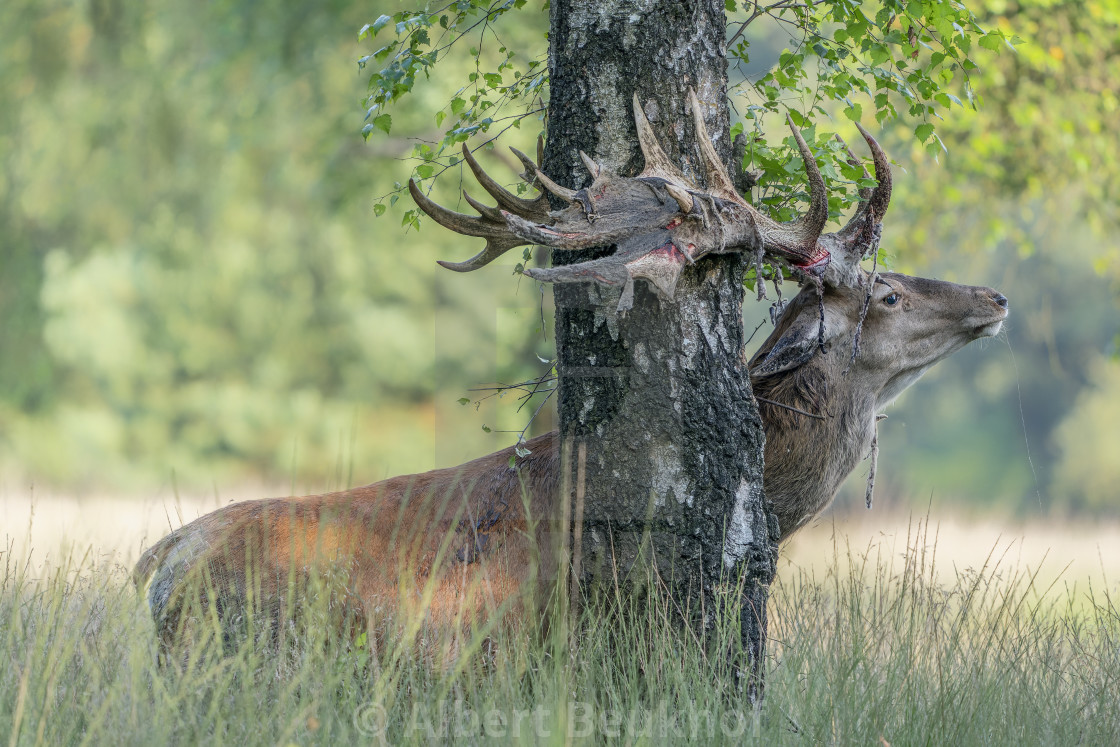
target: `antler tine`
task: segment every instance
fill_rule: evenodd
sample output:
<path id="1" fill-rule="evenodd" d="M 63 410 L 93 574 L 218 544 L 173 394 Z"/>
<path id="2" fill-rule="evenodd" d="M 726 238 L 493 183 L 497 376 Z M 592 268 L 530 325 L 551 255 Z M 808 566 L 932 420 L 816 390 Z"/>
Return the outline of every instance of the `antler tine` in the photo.
<path id="1" fill-rule="evenodd" d="M 892 180 L 889 160 L 884 152 L 875 139 L 857 121 L 856 126 L 867 143 L 872 153 L 875 169 L 875 176 L 879 183 L 873 190 L 868 200 L 868 206 L 877 221 L 882 220 L 888 207 L 892 189 Z"/>
<path id="2" fill-rule="evenodd" d="M 576 190 L 568 189 L 557 184 L 538 169 L 534 169 L 534 173 L 540 185 L 554 195 L 570 203 L 575 200 Z"/>
<path id="3" fill-rule="evenodd" d="M 643 170 L 639 177 L 656 177 L 687 185 L 691 184 L 668 158 L 662 149 L 640 104 L 636 92 L 633 97 L 633 107 L 635 123 L 640 147 L 645 163 Z"/>
<path id="4" fill-rule="evenodd" d="M 492 207 L 479 202 L 471 197 L 467 191 L 463 190 L 462 194 L 464 198 L 470 206 L 480 213 L 485 219 L 500 223 L 504 221 L 498 208 Z"/>
<path id="5" fill-rule="evenodd" d="M 420 209 L 440 225 L 454 232 L 472 236 L 484 237 L 489 235 L 489 231 L 481 222 L 479 218 L 446 209 L 426 196 L 414 179 L 410 179 L 408 185 L 411 196 Z"/>
<path id="6" fill-rule="evenodd" d="M 687 214 L 691 213 L 695 207 L 695 198 L 691 195 L 687 189 L 672 183 L 666 183 L 665 188 L 669 195 L 675 200 L 682 211 Z"/>
<path id="7" fill-rule="evenodd" d="M 870 218 L 872 226 L 880 224 L 888 206 L 892 188 L 889 160 L 877 142 L 863 127 L 856 123 L 857 127 L 871 149 L 875 168 L 875 174 L 878 184 L 874 189 L 860 189 L 861 202 L 857 211 L 837 235 L 850 241 L 855 236 L 862 236 L 867 227 L 865 219 Z M 849 148 L 848 153 L 850 161 L 858 162 Z M 868 176 L 865 168 L 863 168 L 864 177 Z"/>
<path id="8" fill-rule="evenodd" d="M 715 149 L 706 127 L 698 99 L 694 90 L 690 87 L 688 93 L 693 115 L 696 138 L 704 163 L 708 191 L 715 196 L 734 201 L 741 204 L 746 204 L 745 200 L 738 194 L 731 179 Z"/>
<path id="9" fill-rule="evenodd" d="M 468 260 L 456 263 L 442 260 L 437 260 L 437 264 L 447 269 L 457 272 L 469 272 L 480 268 L 488 264 L 514 247 L 499 248 L 493 245 L 488 241 L 484 250 Z"/>
<path id="10" fill-rule="evenodd" d="M 602 170 L 601 166 L 583 151 L 579 150 L 579 155 L 586 168 L 594 179 L 598 178 Z"/>
<path id="11" fill-rule="evenodd" d="M 525 169 L 520 175 L 523 181 L 535 187 L 535 173 L 539 165 L 532 161 L 525 153 L 514 147 L 510 146 L 510 150 L 521 162 Z"/>
<path id="12" fill-rule="evenodd" d="M 543 138 L 538 138 L 538 162 L 534 163 L 527 155 L 515 148 L 509 148 L 519 159 L 527 170 L 520 176 L 529 184 L 545 190 L 570 203 L 574 198 L 576 191 L 560 186 L 552 180 L 539 169 L 538 164 L 543 159 Z"/>
<path id="13" fill-rule="evenodd" d="M 863 225 L 863 217 L 866 213 L 868 201 L 872 193 L 871 187 L 860 187 L 858 191 L 860 199 L 856 210 L 846 224 L 837 232 L 838 236 L 846 238 L 861 230 Z M 841 144 L 847 155 L 847 160 L 850 165 L 861 169 L 863 178 L 870 178 L 868 171 L 861 160 L 857 158 L 844 139 L 838 134 L 834 134 L 834 139 Z"/>
<path id="14" fill-rule="evenodd" d="M 524 217 L 539 220 L 543 220 L 547 215 L 548 205 L 540 199 L 529 200 L 515 196 L 500 185 L 485 173 L 465 143 L 461 147 L 464 157 L 480 185 L 498 202 L 499 206 L 511 212 Z"/>
<path id="15" fill-rule="evenodd" d="M 828 201 L 825 183 L 812 153 L 800 132 L 793 124 L 791 117 L 787 114 L 787 122 L 792 132 L 804 162 L 810 191 L 810 207 L 796 224 L 798 232 L 806 241 L 815 242 L 821 234 L 828 219 Z"/>
<path id="16" fill-rule="evenodd" d="M 464 194 L 468 202 L 482 213 L 481 218 L 452 211 L 440 206 L 425 195 L 413 179 L 409 179 L 409 191 L 418 207 L 440 225 L 454 232 L 470 236 L 485 238 L 486 244 L 482 252 L 468 260 L 457 263 L 442 261 L 437 262 L 443 267 L 460 272 L 472 271 L 486 265 L 512 248 L 529 243 L 512 233 L 505 224 L 504 217 L 495 209 L 478 203 Z M 500 223 L 491 218 L 495 212 Z"/>

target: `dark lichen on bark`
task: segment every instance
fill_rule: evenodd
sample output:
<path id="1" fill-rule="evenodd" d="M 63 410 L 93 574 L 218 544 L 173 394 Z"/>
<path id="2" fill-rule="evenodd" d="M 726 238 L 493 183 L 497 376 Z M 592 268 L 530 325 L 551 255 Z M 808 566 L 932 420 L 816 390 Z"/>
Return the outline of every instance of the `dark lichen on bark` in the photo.
<path id="1" fill-rule="evenodd" d="M 635 568 L 635 577 L 646 578 L 641 562 L 643 542 L 652 549 L 659 577 L 673 582 L 673 595 L 692 603 L 694 625 L 710 627 L 714 600 L 742 580 L 742 636 L 757 661 L 765 638 L 765 603 L 776 560 L 776 527 L 765 510 L 763 495 L 763 431 L 742 355 L 743 254 L 711 255 L 685 270 L 673 301 L 660 300 L 643 281 L 637 284 L 633 310 L 620 319 L 606 291 L 589 284 L 555 286 L 561 437 L 587 445 L 581 581 L 586 589 Z M 729 161 L 724 0 L 613 0 L 552 0 L 550 40 L 551 94 L 544 171 L 569 187 L 585 187 L 591 180 L 577 153 L 582 149 L 606 167 L 623 175 L 635 175 L 643 168 L 631 111 L 631 98 L 636 92 L 667 154 L 689 177 L 703 181 L 688 102 L 688 88 L 695 88 L 718 153 Z M 553 253 L 555 265 L 588 260 L 608 250 Z"/>

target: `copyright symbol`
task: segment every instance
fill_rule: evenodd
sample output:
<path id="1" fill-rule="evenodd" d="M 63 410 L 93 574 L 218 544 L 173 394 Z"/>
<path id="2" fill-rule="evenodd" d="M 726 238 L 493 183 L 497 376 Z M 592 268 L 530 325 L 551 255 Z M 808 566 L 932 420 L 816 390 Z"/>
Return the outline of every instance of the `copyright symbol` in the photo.
<path id="1" fill-rule="evenodd" d="M 379 703 L 368 703 L 360 706 L 355 712 L 353 718 L 354 726 L 361 735 L 374 737 L 383 736 L 385 731 L 387 713 L 384 707 Z"/>

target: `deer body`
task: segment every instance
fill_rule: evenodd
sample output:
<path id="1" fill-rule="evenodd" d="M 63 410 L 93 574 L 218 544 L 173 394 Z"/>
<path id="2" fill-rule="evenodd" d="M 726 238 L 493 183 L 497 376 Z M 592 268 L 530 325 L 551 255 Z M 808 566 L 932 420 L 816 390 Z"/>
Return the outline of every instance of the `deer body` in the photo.
<path id="1" fill-rule="evenodd" d="M 169 645 L 183 634 L 184 613 L 196 615 L 209 609 L 211 592 L 224 626 L 253 606 L 274 620 L 301 606 L 301 598 L 317 575 L 329 572 L 337 577 L 348 612 L 380 634 L 379 620 L 390 617 L 420 619 L 442 631 L 487 618 L 489 613 L 516 598 L 530 571 L 547 573 L 552 557 L 539 551 L 536 520 L 548 516 L 556 497 L 559 466 L 552 434 L 529 441 L 530 455 L 517 458 L 517 468 L 511 468 L 512 447 L 455 467 L 396 477 L 351 490 L 319 495 L 242 502 L 218 509 L 175 530 L 143 553 L 132 574 L 138 587 L 144 589 L 162 641 Z"/>
<path id="2" fill-rule="evenodd" d="M 138 584 L 146 587 L 149 605 L 165 640 L 174 640 L 189 578 L 204 573 L 228 608 L 236 609 L 254 595 L 276 608 L 299 601 L 285 598 L 293 572 L 302 580 L 328 566 L 343 571 L 348 605 L 369 622 L 389 612 L 413 614 L 444 630 L 483 621 L 495 610 L 516 606 L 521 614 L 533 614 L 535 602 L 518 596 L 532 575 L 556 577 L 549 536 L 558 526 L 560 467 L 558 435 L 553 433 L 527 441 L 528 456 L 517 456 L 512 447 L 452 468 L 393 478 L 348 491 L 294 498 L 251 501 L 222 508 L 177 529 L 143 554 L 134 574 Z M 973 339 L 996 334 L 1006 314 L 1006 300 L 994 290 L 892 274 L 877 276 L 862 331 L 859 355 L 850 356 L 865 294 L 857 289 L 825 292 L 824 353 L 815 289 L 802 290 L 749 363 L 766 432 L 765 492 L 785 540 L 828 506 L 843 480 L 868 453 L 882 409 L 933 365 Z"/>
<path id="3" fill-rule="evenodd" d="M 829 214 L 825 184 L 809 147 L 793 127 L 810 186 L 810 207 L 798 221 L 777 224 L 737 194 L 708 137 L 695 95 L 690 98 L 707 191 L 670 164 L 635 98 L 635 125 L 646 167 L 637 177 L 619 177 L 584 156 L 594 182 L 578 192 L 555 184 L 521 153 L 526 179 L 569 205 L 553 212 L 544 193 L 533 201 L 515 196 L 486 175 L 466 149 L 465 160 L 499 208 L 466 198 L 479 216 L 458 214 L 432 203 L 412 181 L 409 189 L 421 209 L 446 228 L 487 240 L 483 251 L 467 262 L 442 264 L 458 272 L 479 269 L 513 247 L 541 243 L 561 250 L 613 245 L 617 251 L 600 259 L 525 273 L 549 282 L 593 282 L 618 289 L 617 315 L 631 309 L 636 279 L 648 283 L 664 302 L 672 302 L 678 278 L 707 254 L 734 251 L 762 252 L 803 279 L 812 279 L 786 308 L 775 329 L 748 364 L 766 434 L 764 489 L 785 540 L 829 504 L 840 485 L 874 444 L 877 415 L 930 367 L 972 340 L 996 334 L 1007 314 L 1007 300 L 994 290 L 892 274 L 866 273 L 859 261 L 875 252 L 891 189 L 889 161 L 872 137 L 860 129 L 872 152 L 878 186 L 862 191 L 859 209 L 842 230 L 822 235 Z M 305 587 L 324 575 L 338 581 L 339 602 L 377 635 L 385 617 L 421 619 L 439 629 L 462 631 L 508 608 L 514 621 L 539 614 L 541 597 L 521 593 L 534 587 L 546 594 L 566 572 L 555 538 L 565 536 L 569 520 L 562 509 L 557 436 L 552 434 L 528 441 L 526 457 L 509 448 L 453 468 L 394 478 L 345 492 L 229 505 L 179 528 L 143 554 L 133 576 L 145 593 L 162 638 L 169 644 L 183 632 L 185 610 L 213 611 L 225 622 L 233 622 L 249 608 L 263 609 L 274 622 L 300 603 Z M 587 495 L 587 501 L 609 500 L 608 496 Z M 534 574 L 546 584 L 529 584 Z"/>

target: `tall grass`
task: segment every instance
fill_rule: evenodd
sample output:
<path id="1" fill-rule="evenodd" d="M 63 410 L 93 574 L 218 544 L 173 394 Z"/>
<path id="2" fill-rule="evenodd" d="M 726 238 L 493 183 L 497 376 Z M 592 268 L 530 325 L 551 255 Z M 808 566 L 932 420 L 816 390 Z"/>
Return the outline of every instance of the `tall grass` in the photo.
<path id="1" fill-rule="evenodd" d="M 0 596 L 0 734 L 10 734 L 9 744 L 162 743 L 303 744 L 477 742 L 553 743 L 586 740 L 634 743 L 893 744 L 1114 744 L 1120 742 L 1120 614 L 1107 589 L 1045 593 L 1027 570 L 1004 566 L 995 558 L 981 569 L 958 572 L 954 582 L 937 581 L 935 544 L 919 531 L 899 557 L 837 549 L 833 566 L 818 578 L 807 572 L 788 573 L 773 586 L 766 700 L 756 712 L 738 692 L 720 641 L 706 646 L 667 622 L 674 616 L 654 597 L 638 613 L 619 616 L 598 606 L 583 611 L 571 634 L 562 623 L 540 631 L 495 631 L 496 655 L 490 657 L 477 640 L 458 660 L 439 667 L 404 648 L 372 652 L 362 639 L 309 638 L 286 647 L 243 645 L 226 654 L 205 648 L 184 665 L 158 666 L 154 625 L 123 569 L 81 557 L 46 569 L 4 555 Z M 717 638 L 735 630 L 730 624 L 717 629 Z"/>

